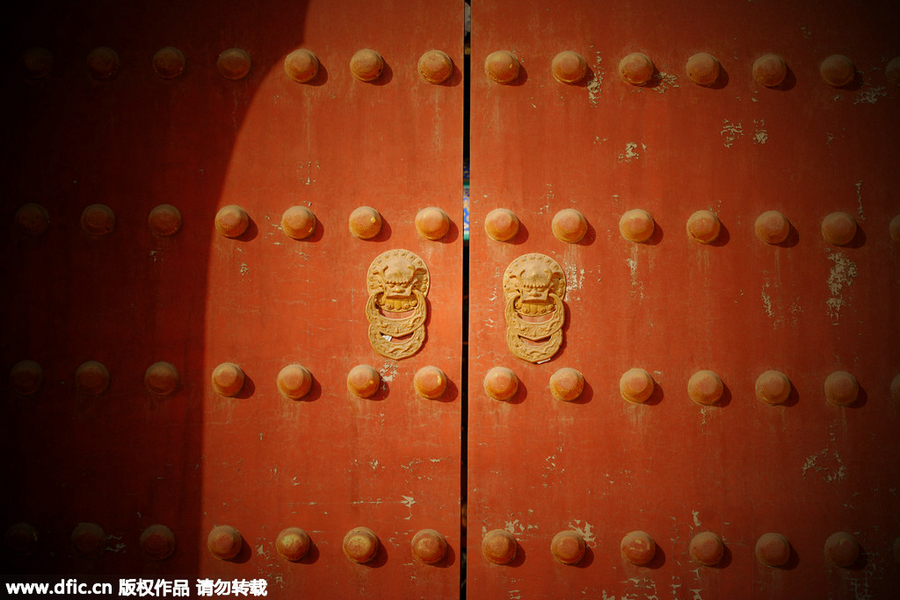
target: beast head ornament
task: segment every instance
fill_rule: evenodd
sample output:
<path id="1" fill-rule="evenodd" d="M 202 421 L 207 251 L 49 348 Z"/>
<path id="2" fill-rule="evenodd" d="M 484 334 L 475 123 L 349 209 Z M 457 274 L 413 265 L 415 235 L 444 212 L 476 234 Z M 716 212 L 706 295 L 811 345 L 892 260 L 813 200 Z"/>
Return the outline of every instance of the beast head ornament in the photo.
<path id="1" fill-rule="evenodd" d="M 416 353 L 425 341 L 425 323 L 427 316 L 426 296 L 429 288 L 429 272 L 422 259 L 410 251 L 398 249 L 385 252 L 374 259 L 367 272 L 368 301 L 366 307 L 366 315 L 369 322 L 369 340 L 374 350 L 384 356 L 396 359 L 406 358 Z"/>
<path id="2" fill-rule="evenodd" d="M 532 253 L 520 256 L 510 263 L 503 276 L 503 287 L 506 300 L 507 344 L 512 354 L 528 362 L 537 363 L 549 360 L 559 350 L 563 337 L 562 329 L 565 319 L 565 305 L 566 282 L 564 272 L 555 260 L 543 254 Z"/>

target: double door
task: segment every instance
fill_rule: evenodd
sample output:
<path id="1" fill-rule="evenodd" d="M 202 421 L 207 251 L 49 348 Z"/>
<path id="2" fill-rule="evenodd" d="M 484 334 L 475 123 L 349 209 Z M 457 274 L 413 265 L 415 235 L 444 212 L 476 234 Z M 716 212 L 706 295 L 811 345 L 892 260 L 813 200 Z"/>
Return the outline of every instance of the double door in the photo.
<path id="1" fill-rule="evenodd" d="M 3 406 L 5 571 L 11 582 L 80 577 L 87 582 L 189 581 L 192 596 L 267 592 L 269 597 L 457 597 L 462 580 L 469 598 L 882 597 L 898 584 L 897 456 L 900 235 L 893 188 L 898 67 L 889 6 L 781 6 L 763 1 L 700 9 L 645 2 L 620 7 L 577 1 L 549 6 L 501 1 L 472 7 L 469 47 L 462 3 L 310 3 L 259 7 L 234 3 L 137 8 L 104 2 L 66 11 L 52 3 L 30 5 L 9 21 L 5 148 L 5 366 L 11 373 Z M 471 175 L 466 216 L 462 207 L 464 161 Z"/>

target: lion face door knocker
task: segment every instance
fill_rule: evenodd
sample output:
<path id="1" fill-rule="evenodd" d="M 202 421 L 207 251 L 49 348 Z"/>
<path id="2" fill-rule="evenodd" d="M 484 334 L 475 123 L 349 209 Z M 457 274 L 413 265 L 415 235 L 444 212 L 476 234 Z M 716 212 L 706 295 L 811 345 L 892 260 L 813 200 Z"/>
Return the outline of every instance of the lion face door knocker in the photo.
<path id="1" fill-rule="evenodd" d="M 538 363 L 551 359 L 559 349 L 563 339 L 563 327 L 565 320 L 565 309 L 564 302 L 566 290 L 565 274 L 558 263 L 551 257 L 536 252 L 520 256 L 511 262 L 503 275 L 503 287 L 506 300 L 505 317 L 507 324 L 507 343 L 512 355 L 529 362 Z"/>
<path id="2" fill-rule="evenodd" d="M 385 252 L 374 259 L 367 272 L 367 285 L 368 295 L 366 314 L 369 324 L 368 332 L 371 345 L 375 351 L 384 356 L 395 359 L 406 358 L 416 353 L 425 341 L 425 323 L 427 316 L 426 296 L 428 292 L 430 277 L 427 267 L 420 257 L 407 250 L 397 249 Z"/>

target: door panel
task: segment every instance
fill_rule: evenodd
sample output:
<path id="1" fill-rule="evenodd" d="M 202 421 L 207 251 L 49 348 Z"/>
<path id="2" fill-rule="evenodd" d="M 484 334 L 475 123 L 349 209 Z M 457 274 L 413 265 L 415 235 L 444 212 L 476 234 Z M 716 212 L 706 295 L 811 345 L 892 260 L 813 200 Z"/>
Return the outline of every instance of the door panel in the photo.
<path id="1" fill-rule="evenodd" d="M 897 398 L 900 246 L 895 238 L 899 207 L 890 180 L 896 162 L 897 88 L 889 83 L 900 49 L 889 29 L 896 6 L 756 2 L 693 6 L 642 2 L 619 5 L 573 2 L 526 6 L 514 1 L 473 5 L 471 123 L 470 401 L 468 438 L 469 594 L 476 598 L 710 598 L 885 597 L 898 585 L 897 546 Z M 518 324 L 515 334 L 542 338 L 533 323 L 554 313 L 553 303 L 508 307 L 548 283 L 556 268 L 543 258 L 531 267 L 519 257 L 536 253 L 552 258 L 565 278 L 564 319 L 559 350 L 515 338 L 535 355 L 523 361 L 508 346 L 507 318 Z M 551 73 L 551 62 L 562 51 L 575 51 L 586 61 L 586 76 L 575 84 L 559 83 Z M 510 51 L 520 62 L 519 76 L 504 84 L 488 78 L 484 64 L 494 51 Z M 785 81 L 772 89 L 753 80 L 754 62 L 775 53 L 788 65 Z M 632 209 L 646 210 L 655 226 L 648 240 L 634 243 L 620 232 L 620 218 Z M 580 371 L 585 385 L 576 400 L 560 401 L 551 394 L 551 376 L 566 368 Z M 688 59 L 701 51 L 715 56 L 722 70 L 708 86 L 694 83 L 685 72 Z M 637 51 L 656 65 L 645 85 L 628 84 L 619 74 L 619 61 Z M 691 558 L 691 541 L 709 531 L 725 546 L 717 566 L 702 566 Z M 585 236 L 578 242 L 558 239 L 551 226 L 559 212 L 574 209 L 584 217 Z M 720 227 L 717 239 L 702 244 L 688 237 L 687 224 L 696 210 L 714 213 Z M 625 402 L 619 388 L 622 375 L 637 367 L 652 379 L 645 402 Z M 831 87 L 820 75 L 820 63 L 835 53 L 852 60 L 851 83 Z M 769 210 L 783 213 L 786 240 L 767 243 L 755 233 L 758 217 Z M 760 551 L 787 550 L 786 564 L 773 569 L 756 558 L 757 542 L 766 533 L 781 534 Z M 577 534 L 556 552 L 576 558 L 579 538 L 587 548 L 576 565 L 563 564 L 550 553 L 554 535 L 568 530 Z M 781 385 L 789 396 L 772 406 L 756 398 L 758 377 L 777 370 L 790 380 L 768 374 L 769 401 Z M 825 558 L 856 541 L 862 550 L 846 569 Z M 518 233 L 505 242 L 490 238 L 511 232 L 493 210 L 508 209 L 519 218 Z M 582 226 L 571 212 L 560 215 L 560 233 L 577 238 Z M 846 244 L 824 239 L 823 224 L 838 238 L 842 222 L 858 228 Z M 516 394 L 499 401 L 511 387 L 493 368 L 510 368 L 519 382 Z M 625 224 L 626 233 L 639 240 L 647 215 Z M 490 563 L 479 550 L 486 539 L 495 559 L 515 558 L 503 565 Z M 649 535 L 627 537 L 633 563 L 622 556 L 622 540 L 637 530 Z M 712 234 L 699 214 L 694 236 Z M 704 405 L 691 400 L 688 383 L 699 372 L 694 394 Z M 640 78 L 641 62 L 627 72 Z"/>
<path id="2" fill-rule="evenodd" d="M 267 581 L 269 597 L 293 597 L 314 590 L 339 597 L 453 597 L 459 586 L 461 335 L 462 9 L 454 3 L 343 3 L 339 11 L 327 3 L 265 5 L 207 3 L 139 9 L 114 3 L 94 3 L 84 11 L 61 11 L 52 2 L 23 9 L 6 41 L 11 58 L 6 113 L 11 134 L 4 138 L 6 303 L 4 364 L 8 370 L 23 360 L 35 361 L 44 373 L 39 392 L 11 384 L 4 405 L 4 477 L 13 493 L 4 496 L 4 528 L 23 521 L 36 529 L 39 542 L 28 557 L 7 550 L 5 572 L 16 579 L 74 577 L 116 582 L 118 577 L 189 578 L 193 592 L 196 578 Z M 410 356 L 394 359 L 379 353 L 369 342 L 368 290 L 411 265 L 428 268 L 424 344 Z M 360 565 L 344 556 L 343 537 L 355 527 L 369 527 L 379 539 L 373 559 Z M 422 529 L 437 530 L 449 545 L 445 557 L 432 566 L 412 556 L 411 540 Z M 167 560 L 153 560 L 142 550 L 141 533 L 158 523 L 174 533 L 175 551 Z M 312 542 L 309 554 L 295 563 L 280 557 L 275 539 L 288 527 L 304 528 Z M 145 370 L 158 361 L 172 363 L 180 379 L 174 392 L 159 397 L 145 389 Z M 69 538 L 81 522 L 97 523 L 108 538 L 97 556 L 80 557 Z M 420 76 L 417 61 L 430 49 L 443 50 L 456 65 L 442 84 L 429 83 Z M 278 374 L 289 365 L 303 365 L 312 376 L 310 392 L 293 401 L 279 391 Z M 110 387 L 96 396 L 74 385 L 75 369 L 90 359 L 105 365 Z M 347 67 L 355 53 L 368 47 L 380 53 L 386 66 L 374 82 L 358 81 Z M 207 549 L 208 536 L 219 526 L 234 527 L 243 539 L 238 555 L 222 561 Z M 286 74 L 285 57 L 302 47 L 318 56 L 319 74 L 303 84 Z M 115 227 L 107 236 L 92 235 L 79 226 L 84 208 L 103 203 L 115 214 Z M 281 222 L 286 209 L 300 206 L 315 214 L 315 229 L 305 240 L 287 237 Z M 182 228 L 172 236 L 155 235 L 147 226 L 151 208 L 172 204 L 181 212 Z M 106 80 L 90 75 L 84 60 L 98 46 L 110 46 L 119 55 L 118 71 Z M 377 209 L 383 225 L 371 240 L 353 236 L 347 224 L 355 208 Z M 49 215 L 49 228 L 36 236 L 17 228 L 17 211 L 26 203 L 41 204 Z M 418 233 L 415 217 L 428 206 L 443 209 L 450 227 L 434 241 Z M 430 400 L 415 391 L 413 376 L 426 365 L 441 369 L 447 390 Z M 186 61 L 182 73 L 167 80 L 153 70 L 153 54 L 167 46 L 177 47 Z M 379 376 L 373 397 L 359 398 L 348 389 L 348 375 L 356 365 L 370 365 Z M 234 46 L 247 52 L 250 73 L 232 81 L 216 66 L 220 53 Z M 44 54 L 26 49 L 44 45 L 54 59 L 48 74 L 20 67 L 20 55 L 40 66 Z M 235 235 L 223 207 L 239 206 L 249 218 L 245 232 Z M 398 254 L 368 273 L 375 258 L 390 250 Z M 214 387 L 213 374 L 223 364 L 225 372 Z M 230 386 L 239 369 L 244 385 Z M 239 52 L 228 74 L 242 66 Z"/>

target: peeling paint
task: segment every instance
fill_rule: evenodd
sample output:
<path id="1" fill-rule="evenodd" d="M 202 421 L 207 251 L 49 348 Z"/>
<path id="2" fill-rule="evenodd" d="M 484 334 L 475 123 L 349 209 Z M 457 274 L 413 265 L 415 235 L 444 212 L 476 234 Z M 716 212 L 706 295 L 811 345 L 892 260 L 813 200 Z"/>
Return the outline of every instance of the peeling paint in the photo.
<path id="1" fill-rule="evenodd" d="M 591 547 L 594 547 L 596 543 L 596 539 L 593 525 L 587 522 L 576 519 L 569 522 L 568 527 L 572 530 L 578 532 L 582 537 L 585 543 Z"/>
<path id="2" fill-rule="evenodd" d="M 601 67 L 602 58 L 601 57 L 600 52 L 595 52 L 595 63 L 593 69 L 592 68 L 593 74 L 586 85 L 590 104 L 595 107 L 597 106 L 602 89 L 604 71 Z"/>
<path id="3" fill-rule="evenodd" d="M 857 264 L 850 260 L 846 254 L 836 252 L 828 255 L 828 259 L 833 261 L 834 265 L 831 269 L 826 283 L 832 296 L 826 301 L 827 313 L 832 319 L 834 325 L 838 324 L 841 309 L 844 305 L 849 303 L 849 299 L 844 298 L 843 289 L 851 285 L 858 273 Z"/>
<path id="4" fill-rule="evenodd" d="M 863 183 L 861 179 L 855 185 L 858 204 L 857 217 L 859 221 L 865 221 L 865 218 L 863 209 L 861 188 Z"/>
<path id="5" fill-rule="evenodd" d="M 566 292 L 568 297 L 575 292 L 582 290 L 584 281 L 585 269 L 578 269 L 577 265 L 573 264 L 565 264 L 564 269 L 566 280 Z M 578 300 L 581 297 L 576 297 L 572 299 Z"/>
<path id="6" fill-rule="evenodd" d="M 765 123 L 763 119 L 753 120 L 755 131 L 753 141 L 754 144 L 762 145 L 766 143 L 768 139 L 768 134 L 765 128 Z"/>
<path id="7" fill-rule="evenodd" d="M 851 590 L 854 595 L 854 600 L 875 600 L 876 596 L 870 588 L 870 582 L 879 582 L 883 580 L 884 576 L 884 559 L 878 551 L 877 546 L 865 549 L 866 559 L 866 563 L 860 577 L 855 577 L 849 580 Z M 853 535 L 860 536 L 862 532 L 853 532 Z M 873 524 L 873 529 L 877 532 L 878 526 Z"/>
<path id="8" fill-rule="evenodd" d="M 861 104 L 875 104 L 879 98 L 888 96 L 888 93 L 885 87 L 881 86 L 871 86 L 867 85 L 857 93 L 854 99 L 854 105 Z"/>
<path id="9" fill-rule="evenodd" d="M 782 309 L 783 303 L 779 301 L 777 306 L 769 292 L 771 286 L 771 282 L 764 282 L 761 292 L 761 297 L 764 314 L 772 320 L 773 330 L 777 330 L 780 325 L 788 323 L 795 325 L 798 323 L 799 316 L 803 311 L 799 296 L 792 300 L 790 307 L 785 315 Z M 776 308 L 783 314 L 780 317 Z"/>
<path id="10" fill-rule="evenodd" d="M 618 155 L 618 162 L 631 162 L 640 158 L 640 154 L 637 150 L 638 146 L 638 142 L 628 142 L 626 144 L 624 152 Z M 642 150 L 646 151 L 647 146 L 641 143 Z"/>
<path id="11" fill-rule="evenodd" d="M 411 474 L 416 467 L 424 462 L 421 458 L 414 458 L 405 464 L 401 464 L 400 467 L 406 470 Z"/>
<path id="12" fill-rule="evenodd" d="M 769 317 L 773 319 L 776 317 L 772 308 L 772 303 L 771 298 L 766 291 L 769 287 L 769 282 L 766 282 L 763 287 L 761 294 L 765 313 Z M 777 329 L 777 322 L 775 326 Z"/>
<path id="13" fill-rule="evenodd" d="M 682 583 L 675 583 L 675 578 L 674 576 L 672 577 L 673 581 L 669 586 L 671 588 L 672 598 L 677 600 L 678 596 L 678 589 L 682 587 Z"/>
<path id="14" fill-rule="evenodd" d="M 670 88 L 676 88 L 680 87 L 677 83 L 677 76 L 663 72 L 659 72 L 654 74 L 653 78 L 657 85 L 655 89 L 658 93 L 662 94 Z"/>
<path id="15" fill-rule="evenodd" d="M 720 135 L 724 135 L 724 146 L 728 148 L 732 147 L 735 142 L 743 136 L 742 122 L 733 123 L 726 119 L 723 122 L 723 126 L 720 132 Z"/>
<path id="16" fill-rule="evenodd" d="M 626 259 L 626 263 L 628 266 L 630 271 L 631 289 L 631 297 L 638 300 L 640 303 L 644 298 L 644 284 L 638 277 L 638 264 L 636 254 L 636 247 L 633 253 L 633 258 Z"/>
<path id="17" fill-rule="evenodd" d="M 644 576 L 642 577 L 631 577 L 622 583 L 630 584 L 635 589 L 625 592 L 621 595 L 622 600 L 636 600 L 639 598 L 646 600 L 660 600 L 656 583 L 652 577 Z M 644 593 L 639 596 L 639 592 Z"/>
<path id="18" fill-rule="evenodd" d="M 808 472 L 812 471 L 821 475 L 823 481 L 830 483 L 843 481 L 848 474 L 848 470 L 837 451 L 825 448 L 807 458 L 802 466 L 801 476 L 805 478 Z"/>
<path id="19" fill-rule="evenodd" d="M 301 163 L 296 170 L 301 182 L 305 185 L 310 186 L 311 184 L 316 182 L 316 180 L 313 176 L 312 166 L 315 165 L 316 170 L 320 170 L 321 168 L 318 161 L 306 161 L 305 165 Z"/>
<path id="20" fill-rule="evenodd" d="M 106 550 L 116 553 L 125 552 L 126 548 L 125 544 L 121 542 L 123 535 L 114 535 L 110 534 L 108 537 L 108 544 Z M 114 545 L 111 543 L 114 539 L 117 543 Z"/>
<path id="21" fill-rule="evenodd" d="M 379 371 L 379 373 L 383 382 L 391 382 L 397 374 L 399 365 L 395 362 L 385 362 L 382 367 Z"/>

